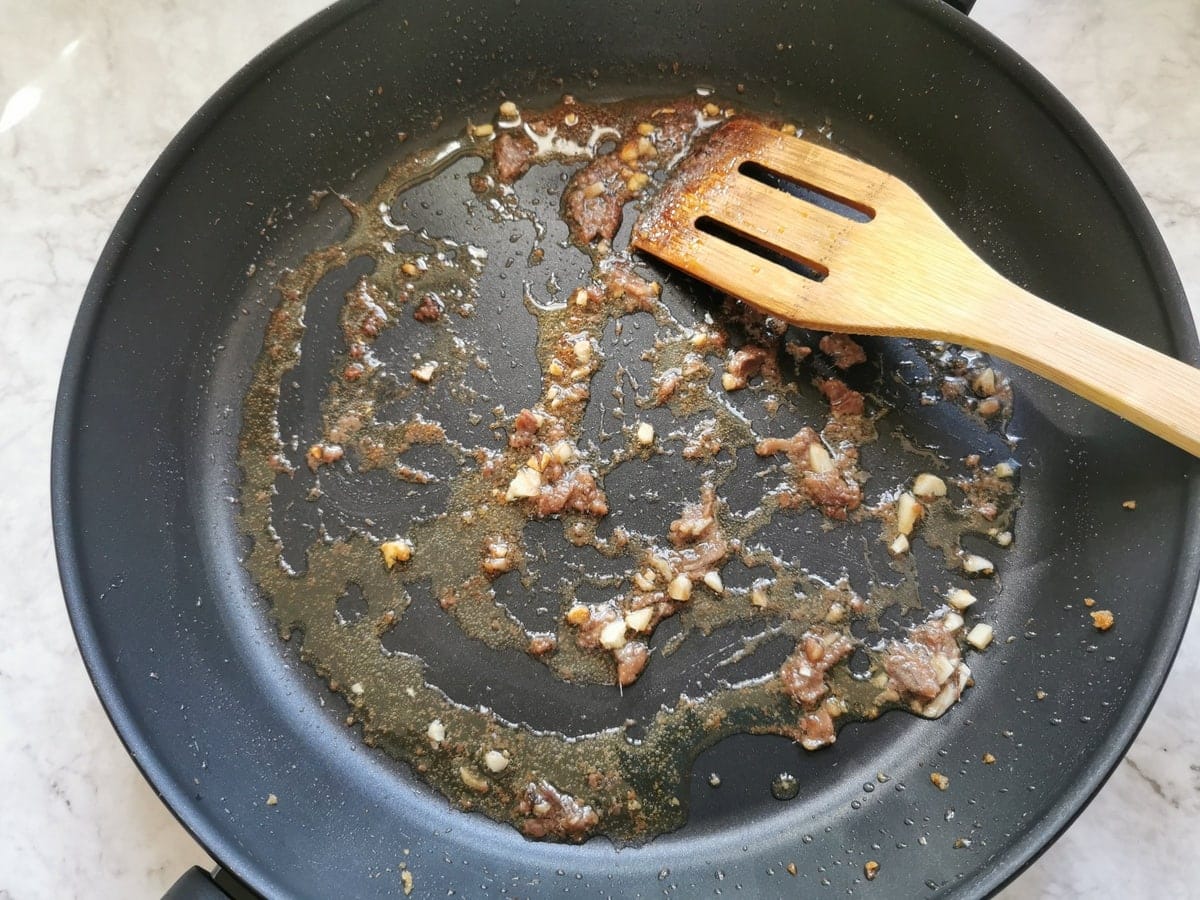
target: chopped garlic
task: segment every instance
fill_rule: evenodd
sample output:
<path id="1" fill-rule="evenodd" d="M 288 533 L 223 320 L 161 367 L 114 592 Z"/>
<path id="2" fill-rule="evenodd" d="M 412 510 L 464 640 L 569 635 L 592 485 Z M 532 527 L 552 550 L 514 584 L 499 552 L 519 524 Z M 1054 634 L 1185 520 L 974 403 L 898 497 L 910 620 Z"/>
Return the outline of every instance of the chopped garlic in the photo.
<path id="1" fill-rule="evenodd" d="M 487 779 L 478 774 L 472 767 L 466 766 L 462 766 L 459 770 L 460 778 L 465 785 L 472 790 L 478 793 L 486 793 L 489 788 L 489 783 Z"/>
<path id="2" fill-rule="evenodd" d="M 624 646 L 626 642 L 625 634 L 626 624 L 623 619 L 617 619 L 605 625 L 600 632 L 599 639 L 600 643 L 605 649 L 616 650 Z"/>
<path id="3" fill-rule="evenodd" d="M 973 389 L 979 394 L 983 396 L 991 396 L 995 394 L 997 385 L 995 372 L 990 366 L 979 373 L 972 385 Z"/>
<path id="4" fill-rule="evenodd" d="M 407 562 L 412 557 L 413 547 L 411 541 L 404 539 L 395 539 L 381 543 L 379 548 L 384 561 L 388 569 L 392 569 L 397 562 Z"/>
<path id="5" fill-rule="evenodd" d="M 435 361 L 429 361 L 411 370 L 410 374 L 413 379 L 423 383 L 430 383 L 439 364 Z"/>
<path id="6" fill-rule="evenodd" d="M 505 101 L 499 105 L 499 114 L 506 119 L 514 119 L 520 114 L 517 105 L 512 101 Z"/>
<path id="7" fill-rule="evenodd" d="M 509 764 L 509 760 L 501 751 L 490 750 L 485 753 L 483 758 L 484 764 L 488 770 L 494 773 L 498 773 L 504 770 Z"/>
<path id="8" fill-rule="evenodd" d="M 995 542 L 1002 547 L 1007 547 L 1012 543 L 1013 537 L 1010 531 L 1005 531 L 995 535 Z"/>
<path id="9" fill-rule="evenodd" d="M 711 590 L 715 593 L 719 594 L 723 593 L 724 588 L 721 576 L 718 571 L 708 571 L 703 577 L 703 583 Z"/>
<path id="10" fill-rule="evenodd" d="M 626 183 L 626 188 L 632 193 L 638 193 L 646 187 L 650 180 L 647 174 L 639 172 L 630 177 Z"/>
<path id="11" fill-rule="evenodd" d="M 589 362 L 592 356 L 593 348 L 591 341 L 585 338 L 577 341 L 573 344 L 573 352 L 577 360 L 581 363 L 585 364 Z"/>
<path id="12" fill-rule="evenodd" d="M 590 620 L 590 611 L 586 606 L 580 605 L 575 605 L 570 609 L 566 615 L 566 620 L 570 625 L 579 626 L 585 624 Z"/>
<path id="13" fill-rule="evenodd" d="M 832 457 L 826 449 L 818 443 L 814 442 L 809 445 L 808 450 L 808 459 L 810 468 L 817 473 L 825 473 L 833 470 L 834 466 Z"/>
<path id="14" fill-rule="evenodd" d="M 446 737 L 446 732 L 443 724 L 440 719 L 434 719 L 429 723 L 426 733 L 427 738 L 437 746 L 444 741 Z"/>
<path id="15" fill-rule="evenodd" d="M 474 137 L 488 137 L 492 135 L 494 131 L 494 126 L 490 123 L 483 123 L 485 124 L 476 125 L 471 128 L 471 132 Z"/>
<path id="16" fill-rule="evenodd" d="M 364 685 L 360 682 L 356 682 L 351 685 L 350 690 L 354 695 L 359 696 L 363 695 L 365 691 Z"/>
<path id="17" fill-rule="evenodd" d="M 761 608 L 768 605 L 769 599 L 767 594 L 763 587 L 757 585 L 752 588 L 750 595 L 750 601 L 753 606 Z"/>
<path id="18" fill-rule="evenodd" d="M 908 539 L 904 534 L 899 534 L 888 547 L 891 553 L 898 556 L 907 553 L 910 548 L 910 543 Z"/>
<path id="19" fill-rule="evenodd" d="M 942 653 L 934 653 L 931 659 L 931 663 L 939 685 L 944 684 L 955 674 L 958 666 Z"/>
<path id="20" fill-rule="evenodd" d="M 722 376 L 721 382 L 725 391 L 732 392 L 741 389 L 744 385 L 741 379 L 731 373 L 725 372 Z"/>
<path id="21" fill-rule="evenodd" d="M 653 589 L 656 579 L 653 570 L 648 569 L 644 571 L 635 573 L 633 579 L 635 586 L 644 591 L 649 591 Z"/>
<path id="22" fill-rule="evenodd" d="M 653 614 L 653 609 L 650 607 L 646 607 L 629 613 L 624 618 L 625 626 L 630 630 L 636 632 L 645 632 L 649 627 Z"/>
<path id="23" fill-rule="evenodd" d="M 542 483 L 541 475 L 537 470 L 527 466 L 521 468 L 511 481 L 506 494 L 506 500 L 510 502 L 516 499 L 535 497 L 540 490 Z"/>
<path id="24" fill-rule="evenodd" d="M 573 444 L 566 440 L 560 440 L 554 444 L 550 451 L 557 460 L 561 463 L 567 463 L 573 460 L 577 454 L 577 449 Z"/>
<path id="25" fill-rule="evenodd" d="M 912 493 L 906 492 L 901 494 L 897 501 L 896 508 L 896 523 L 897 531 L 902 535 L 910 535 L 913 529 L 923 512 L 923 508 Z"/>
<path id="26" fill-rule="evenodd" d="M 977 598 L 970 592 L 964 589 L 951 589 L 946 595 L 946 601 L 952 608 L 961 612 L 977 602 Z"/>
<path id="27" fill-rule="evenodd" d="M 994 567 L 991 561 L 981 556 L 973 554 L 968 554 L 963 557 L 962 564 L 963 568 L 967 573 L 974 574 L 991 575 L 994 571 Z"/>
<path id="28" fill-rule="evenodd" d="M 942 618 L 942 626 L 945 631 L 956 631 L 962 628 L 964 624 L 964 620 L 962 616 L 955 612 L 949 612 Z"/>
<path id="29" fill-rule="evenodd" d="M 636 431 L 636 441 L 643 446 L 649 446 L 653 444 L 655 436 L 655 431 L 653 425 L 648 422 L 642 422 L 638 424 Z"/>
<path id="30" fill-rule="evenodd" d="M 679 601 L 685 601 L 690 598 L 692 590 L 692 583 L 690 579 L 686 574 L 680 573 L 673 578 L 668 586 L 667 593 L 670 598 Z"/>
<path id="31" fill-rule="evenodd" d="M 1007 462 L 1001 462 L 994 465 L 992 472 L 996 477 L 1004 479 L 1010 478 L 1016 473 L 1013 465 Z"/>
<path id="32" fill-rule="evenodd" d="M 967 635 L 966 639 L 969 644 L 978 650 L 983 651 L 992 642 L 994 635 L 994 630 L 991 625 L 984 623 L 977 623 L 970 631 Z"/>
<path id="33" fill-rule="evenodd" d="M 929 473 L 920 473 L 913 481 L 913 493 L 920 497 L 942 497 L 946 495 L 947 489 L 945 481 L 936 475 Z"/>

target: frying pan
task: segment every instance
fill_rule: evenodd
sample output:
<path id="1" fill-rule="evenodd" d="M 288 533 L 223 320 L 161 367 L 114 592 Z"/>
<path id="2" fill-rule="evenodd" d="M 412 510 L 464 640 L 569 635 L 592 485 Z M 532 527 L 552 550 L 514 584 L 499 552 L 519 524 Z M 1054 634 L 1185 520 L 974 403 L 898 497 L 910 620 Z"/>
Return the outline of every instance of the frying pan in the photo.
<path id="1" fill-rule="evenodd" d="M 744 890 L 753 896 L 870 890 L 886 896 L 985 896 L 1011 879 L 1068 825 L 1120 760 L 1149 710 L 1178 646 L 1198 581 L 1193 460 L 1031 375 L 1013 370 L 1023 498 L 1016 540 L 988 614 L 1001 639 L 973 664 L 978 684 L 939 722 L 897 713 L 843 729 L 834 748 L 806 755 L 784 739 L 734 737 L 705 752 L 695 767 L 689 824 L 638 848 L 536 844 L 489 820 L 455 811 L 399 764 L 363 746 L 323 683 L 274 632 L 268 607 L 238 562 L 248 545 L 236 525 L 240 407 L 271 304 L 272 270 L 329 241 L 339 225 L 327 206 L 304 203 L 314 187 L 363 192 L 383 164 L 398 157 L 397 130 L 428 138 L 493 109 L 502 92 L 530 103 L 570 91 L 583 98 L 687 93 L 702 83 L 731 98 L 743 83 L 746 104 L 831 123 L 840 141 L 909 182 L 1001 272 L 1080 315 L 1195 364 L 1199 350 L 1181 286 L 1146 210 L 1108 152 L 1064 100 L 1017 57 L 951 7 L 931 0 L 853 0 L 806 4 L 570 4 L 525 0 L 510 6 L 342 2 L 288 35 L 241 72 L 199 112 L 154 166 L 117 225 L 89 286 L 66 358 L 55 424 L 52 501 L 60 573 L 77 638 L 101 699 L 132 756 L 170 808 L 225 869 L 219 883 L 234 896 L 384 896 L 399 893 L 402 861 L 421 892 L 630 895 Z M 467 655 L 456 658 L 466 702 L 489 686 L 516 703 L 528 685 L 516 668 L 495 670 Z M 1099 637 L 1078 602 L 1091 592 L 1109 598 L 1119 624 Z M 778 770 L 796 774 L 803 791 L 784 804 L 765 789 Z M 175 896 L 218 896 L 218 886 L 193 871 Z M 822 561 L 854 557 L 847 546 L 829 545 Z M 933 769 L 951 775 L 946 793 L 929 785 Z M 901 351 L 882 341 L 870 347 L 885 362 Z M 866 859 L 881 864 L 874 882 L 863 880 Z M 513 316 L 509 341 L 533 325 Z M 1136 528 L 1121 501 L 1137 498 Z M 721 790 L 707 788 L 707 772 L 721 772 Z M 686 281 L 668 285 L 687 303 Z"/>

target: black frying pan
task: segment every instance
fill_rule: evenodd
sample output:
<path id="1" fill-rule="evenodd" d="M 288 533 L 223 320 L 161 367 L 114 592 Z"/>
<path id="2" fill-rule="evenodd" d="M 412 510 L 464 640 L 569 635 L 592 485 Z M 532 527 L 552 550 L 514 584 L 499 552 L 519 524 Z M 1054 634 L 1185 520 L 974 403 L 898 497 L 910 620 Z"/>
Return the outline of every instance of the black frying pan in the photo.
<path id="1" fill-rule="evenodd" d="M 277 640 L 266 607 L 237 561 L 245 546 L 234 521 L 240 406 L 270 304 L 270 259 L 287 262 L 327 240 L 334 223 L 302 202 L 315 187 L 364 190 L 381 164 L 397 157 L 396 130 L 432 140 L 438 126 L 491 110 L 501 92 L 532 102 L 570 90 L 585 98 L 683 93 L 704 82 L 729 95 L 743 82 L 746 104 L 830 121 L 845 144 L 914 185 L 993 265 L 1034 292 L 1136 340 L 1196 363 L 1198 346 L 1181 287 L 1148 214 L 1112 158 L 1068 104 L 1013 54 L 948 6 L 929 0 L 845 0 L 807 4 L 568 4 L 529 0 L 510 6 L 343 2 L 281 40 L 213 98 L 164 153 L 120 220 L 88 289 L 65 363 L 55 427 L 54 520 L 63 585 L 80 645 L 102 700 L 140 768 L 189 830 L 251 890 L 267 896 L 378 896 L 398 893 L 397 863 L 405 861 L 420 892 L 624 895 L 742 889 L 754 896 L 870 889 L 884 896 L 985 895 L 1011 879 L 1070 822 L 1117 764 L 1149 710 L 1181 637 L 1198 580 L 1192 459 L 1036 378 L 1014 371 L 1025 500 L 993 619 L 1003 640 L 973 664 L 980 683 L 940 722 L 895 713 L 843 731 L 835 748 L 806 756 L 784 739 L 733 737 L 698 762 L 689 825 L 638 849 L 532 844 L 504 825 L 454 811 L 395 762 L 363 747 L 319 679 Z M 1088 592 L 1111 597 L 1119 627 L 1098 639 L 1077 603 Z M 463 657 L 462 691 L 491 680 L 515 698 L 526 687 L 515 673 L 488 674 Z M 802 795 L 787 804 L 771 799 L 765 785 L 779 769 L 799 775 Z M 953 789 L 942 794 L 928 784 L 932 768 L 950 773 Z M 867 858 L 882 865 L 874 883 L 862 880 Z M 720 792 L 701 779 L 714 768 L 724 775 Z M 1136 529 L 1120 501 L 1137 497 Z M 215 890 L 196 880 L 179 890 Z M 892 344 L 872 345 L 886 361 Z"/>

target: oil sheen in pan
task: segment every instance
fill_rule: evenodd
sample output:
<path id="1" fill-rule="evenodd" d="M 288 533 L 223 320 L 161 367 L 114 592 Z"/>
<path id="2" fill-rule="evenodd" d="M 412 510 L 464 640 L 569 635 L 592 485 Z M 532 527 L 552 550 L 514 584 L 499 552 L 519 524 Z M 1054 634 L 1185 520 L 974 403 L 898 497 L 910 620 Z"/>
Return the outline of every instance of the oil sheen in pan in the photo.
<path id="1" fill-rule="evenodd" d="M 870 356 L 851 338 L 790 329 L 680 278 L 663 287 L 628 254 L 628 227 L 638 205 L 730 110 L 701 96 L 599 105 L 573 101 L 531 112 L 505 102 L 491 123 L 469 124 L 460 140 L 401 159 L 366 199 L 339 198 L 352 219 L 346 237 L 307 256 L 284 274 L 249 392 L 240 447 L 242 526 L 255 540 L 246 565 L 271 599 L 282 637 L 303 642 L 303 656 L 345 697 L 366 741 L 400 758 L 460 807 L 512 823 L 530 838 L 579 841 L 598 833 L 628 844 L 677 828 L 686 820 L 689 771 L 696 756 L 726 736 L 744 732 L 786 735 L 810 751 L 833 743 L 839 723 L 900 707 L 935 718 L 971 683 L 963 647 L 985 648 L 988 628 L 964 621 L 977 596 L 995 593 L 993 555 L 1011 542 L 1017 482 L 1004 431 L 1012 390 L 986 357 L 954 347 L 873 342 Z"/>

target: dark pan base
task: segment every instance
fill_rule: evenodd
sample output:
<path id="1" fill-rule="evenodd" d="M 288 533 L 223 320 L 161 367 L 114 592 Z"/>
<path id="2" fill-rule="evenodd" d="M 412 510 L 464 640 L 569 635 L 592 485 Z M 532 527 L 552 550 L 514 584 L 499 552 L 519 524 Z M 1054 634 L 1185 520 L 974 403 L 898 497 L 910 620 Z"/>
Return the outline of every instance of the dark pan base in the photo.
<path id="1" fill-rule="evenodd" d="M 1192 459 L 1023 372 L 1014 376 L 1024 495 L 1016 545 L 1004 560 L 1002 599 L 987 617 L 997 625 L 998 644 L 971 662 L 979 683 L 943 720 L 930 723 L 899 713 L 843 730 L 834 749 L 806 755 L 783 739 L 735 737 L 703 755 L 696 766 L 690 824 L 641 848 L 618 851 L 601 839 L 578 848 L 528 843 L 509 827 L 458 812 L 340 723 L 345 711 L 277 635 L 238 561 L 245 546 L 235 527 L 237 409 L 262 338 L 269 256 L 285 262 L 326 241 L 336 224 L 304 202 L 313 188 L 362 189 L 372 168 L 397 156 L 396 130 L 427 136 L 440 114 L 449 128 L 493 106 L 501 90 L 522 100 L 570 91 L 588 99 L 644 94 L 673 95 L 707 83 L 730 95 L 744 82 L 747 103 L 832 121 L 838 139 L 912 183 L 991 262 L 1030 289 L 1106 326 L 1194 363 L 1198 346 L 1181 288 L 1147 213 L 1108 153 L 1064 101 L 1012 54 L 959 15 L 931 2 L 846 0 L 811 6 L 573 5 L 527 0 L 470 14 L 436 5 L 341 4 L 288 36 L 229 84 L 168 148 L 122 218 L 89 287 L 66 362 L 55 429 L 55 527 L 65 592 L 82 650 L 110 716 L 145 775 L 212 855 L 265 896 L 384 896 L 396 894 L 403 861 L 422 892 L 619 895 L 745 891 L 749 897 L 862 889 L 866 860 L 881 863 L 873 889 L 887 896 L 986 895 L 1015 875 L 1077 815 L 1128 747 L 1160 687 L 1186 622 L 1197 580 Z M 1111 599 L 1119 625 L 1099 637 L 1078 604 L 1088 593 Z M 764 790 L 778 770 L 799 776 L 802 794 L 782 804 Z M 952 778 L 946 793 L 928 782 L 935 769 Z M 278 224 L 259 235 L 272 209 Z"/>

